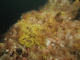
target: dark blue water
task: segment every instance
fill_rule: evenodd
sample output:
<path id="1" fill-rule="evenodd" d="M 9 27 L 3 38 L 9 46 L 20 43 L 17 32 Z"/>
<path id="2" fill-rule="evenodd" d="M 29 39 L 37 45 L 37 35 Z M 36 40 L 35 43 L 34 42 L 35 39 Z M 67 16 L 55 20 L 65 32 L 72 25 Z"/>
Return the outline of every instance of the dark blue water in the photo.
<path id="1" fill-rule="evenodd" d="M 39 6 L 43 6 L 47 1 L 48 0 L 1 0 L 0 3 L 0 34 L 2 34 L 6 32 L 7 30 L 7 28 L 8 30 L 10 26 L 11 27 L 15 22 L 16 24 L 16 21 L 20 18 L 21 14 L 31 10 L 38 10 Z"/>

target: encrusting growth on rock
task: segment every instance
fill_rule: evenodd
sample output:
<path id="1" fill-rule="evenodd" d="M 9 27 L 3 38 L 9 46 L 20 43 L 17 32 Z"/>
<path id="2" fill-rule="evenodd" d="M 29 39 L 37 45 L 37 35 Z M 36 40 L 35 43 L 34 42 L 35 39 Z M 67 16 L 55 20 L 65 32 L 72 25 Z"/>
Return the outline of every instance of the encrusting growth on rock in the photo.
<path id="1" fill-rule="evenodd" d="M 5 35 L 3 39 L 4 39 L 4 43 L 0 43 L 0 60 L 80 60 L 80 20 L 75 19 L 80 8 L 80 1 L 78 0 L 75 1 L 71 3 L 71 1 L 67 0 L 50 0 L 43 6 L 45 7 L 40 8 L 38 11 L 34 10 L 30 11 L 26 13 L 23 13 L 20 19 L 9 29 L 7 33 L 5 33 Z"/>

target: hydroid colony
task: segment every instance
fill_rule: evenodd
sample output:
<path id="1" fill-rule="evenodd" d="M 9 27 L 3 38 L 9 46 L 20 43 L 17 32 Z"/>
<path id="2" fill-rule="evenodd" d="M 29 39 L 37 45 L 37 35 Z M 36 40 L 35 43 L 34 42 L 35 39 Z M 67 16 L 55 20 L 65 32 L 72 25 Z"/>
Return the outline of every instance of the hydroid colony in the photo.
<path id="1" fill-rule="evenodd" d="M 78 11 L 80 8 L 80 4 L 79 0 L 77 0 L 74 2 L 67 0 L 50 0 L 44 5 L 45 6 L 41 8 L 37 11 L 33 10 L 26 13 L 23 13 L 20 19 L 11 27 L 7 33 L 5 33 L 4 41 L 5 39 L 4 43 L 0 43 L 0 59 L 3 60 L 80 60 L 80 21 L 75 19 L 78 13 Z"/>

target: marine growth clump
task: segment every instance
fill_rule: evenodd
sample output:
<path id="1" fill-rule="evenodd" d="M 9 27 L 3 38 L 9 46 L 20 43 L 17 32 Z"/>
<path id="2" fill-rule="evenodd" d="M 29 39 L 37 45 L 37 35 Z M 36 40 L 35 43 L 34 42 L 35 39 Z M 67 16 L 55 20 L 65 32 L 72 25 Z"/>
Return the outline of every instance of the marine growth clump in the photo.
<path id="1" fill-rule="evenodd" d="M 35 10 L 30 11 L 26 13 L 23 13 L 20 19 L 6 32 L 4 37 L 3 40 L 4 38 L 4 43 L 0 43 L 0 60 L 80 60 L 80 16 L 79 12 L 80 8 L 80 2 L 79 0 L 75 0 L 74 2 L 71 0 L 48 0 L 48 2 L 41 8 L 37 11 Z"/>

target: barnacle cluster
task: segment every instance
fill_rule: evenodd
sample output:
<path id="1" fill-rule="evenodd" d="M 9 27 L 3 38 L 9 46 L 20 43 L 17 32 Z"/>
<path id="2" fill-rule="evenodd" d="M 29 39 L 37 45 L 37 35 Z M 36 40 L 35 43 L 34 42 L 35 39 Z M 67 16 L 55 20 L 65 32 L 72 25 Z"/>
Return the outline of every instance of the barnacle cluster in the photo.
<path id="1" fill-rule="evenodd" d="M 41 8 L 37 11 L 33 10 L 26 13 L 23 13 L 20 19 L 9 29 L 7 33 L 5 33 L 4 40 L 5 40 L 4 43 L 0 43 L 0 60 L 7 60 L 5 59 L 10 60 L 80 60 L 80 23 L 79 19 L 75 19 L 77 15 L 78 11 L 80 8 L 80 4 L 79 0 L 75 0 L 77 1 L 71 3 L 71 1 L 67 0 L 50 0 L 44 5 L 45 6 Z"/>

